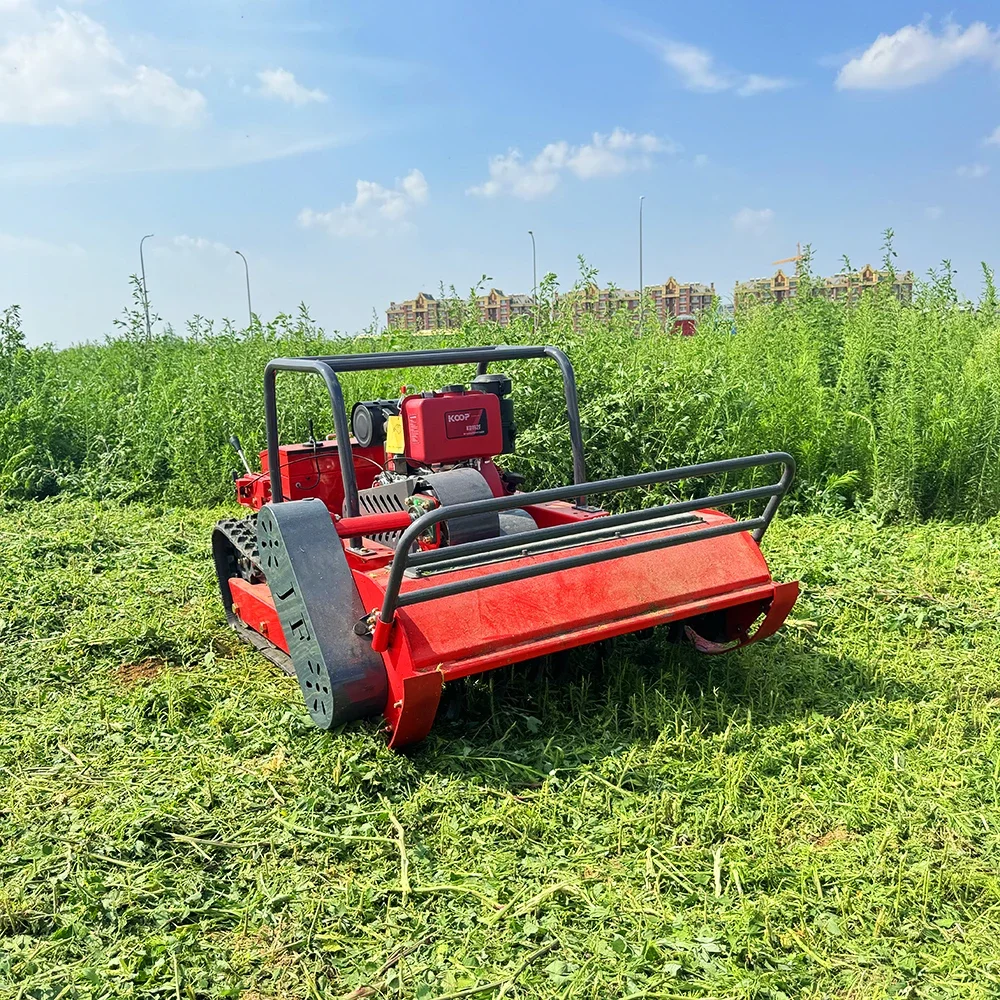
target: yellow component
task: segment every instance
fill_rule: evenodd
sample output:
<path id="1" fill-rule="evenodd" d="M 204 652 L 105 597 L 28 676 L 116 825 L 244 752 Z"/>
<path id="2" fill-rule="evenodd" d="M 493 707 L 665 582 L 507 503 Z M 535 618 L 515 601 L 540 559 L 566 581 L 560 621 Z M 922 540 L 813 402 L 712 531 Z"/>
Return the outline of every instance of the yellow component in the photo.
<path id="1" fill-rule="evenodd" d="M 405 450 L 403 426 L 403 421 L 401 416 L 397 415 L 387 417 L 386 428 L 386 437 L 385 448 L 387 453 L 396 454 L 403 454 Z"/>
<path id="2" fill-rule="evenodd" d="M 804 259 L 801 249 L 801 244 L 797 242 L 796 247 L 797 251 L 796 255 L 788 258 L 785 258 L 772 262 L 773 265 L 778 265 L 791 262 L 795 262 L 796 266 L 796 273 L 798 273 L 799 268 L 799 264 L 798 262 Z"/>

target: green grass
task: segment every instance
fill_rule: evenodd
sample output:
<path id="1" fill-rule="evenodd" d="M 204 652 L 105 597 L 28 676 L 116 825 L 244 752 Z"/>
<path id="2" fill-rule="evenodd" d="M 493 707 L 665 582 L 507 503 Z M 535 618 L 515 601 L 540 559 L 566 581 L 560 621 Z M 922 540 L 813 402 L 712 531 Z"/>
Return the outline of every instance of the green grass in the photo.
<path id="1" fill-rule="evenodd" d="M 801 577 L 804 594 L 784 632 L 740 654 L 711 659 L 651 640 L 622 640 L 602 663 L 592 650 L 560 663 L 521 666 L 448 689 L 446 711 L 427 742 L 405 756 L 388 752 L 374 722 L 331 734 L 310 727 L 296 686 L 228 634 L 213 590 L 207 540 L 215 512 L 65 499 L 0 507 L 0 996 L 43 998 L 430 998 L 453 995 L 516 998 L 986 998 L 1000 994 L 1000 627 L 1000 523 L 879 527 L 864 517 L 797 516 L 776 522 L 764 545 L 779 578 Z"/>
<path id="2" fill-rule="evenodd" d="M 0 317 L 0 999 L 185 998 L 623 998 L 980 998 L 1000 996 L 1000 726 L 1000 316 L 991 274 L 976 309 L 958 307 L 946 269 L 907 307 L 878 292 L 848 307 L 808 298 L 741 311 L 735 338 L 724 315 L 704 316 L 695 339 L 636 334 L 628 317 L 574 331 L 565 318 L 546 324 L 539 338 L 566 348 L 577 369 L 589 470 L 593 479 L 767 450 L 789 449 L 799 461 L 799 480 L 765 543 L 778 579 L 802 578 L 805 592 L 781 634 L 742 653 L 708 659 L 652 636 L 503 671 L 450 687 L 432 737 L 405 756 L 389 752 L 374 720 L 331 735 L 310 726 L 296 686 L 226 630 L 212 580 L 207 535 L 230 491 L 228 433 L 238 432 L 251 452 L 262 445 L 261 372 L 271 356 L 434 347 L 406 336 L 330 338 L 304 312 L 241 332 L 193 321 L 183 337 L 167 331 L 146 342 L 137 312 L 104 345 L 25 349 L 16 310 Z M 569 481 L 565 412 L 553 369 L 511 364 L 520 434 L 512 465 L 536 487 Z M 332 429 L 319 384 L 281 380 L 284 439 Z M 454 381 L 453 371 L 357 375 L 344 379 L 349 402 Z M 449 343 L 528 342 L 530 330 L 467 324 Z"/>
<path id="3" fill-rule="evenodd" d="M 242 331 L 194 320 L 181 337 L 168 330 L 147 342 L 138 313 L 109 341 L 61 350 L 23 348 L 16 313 L 0 319 L 0 496 L 38 497 L 66 490 L 90 496 L 200 504 L 224 502 L 232 492 L 229 474 L 237 463 L 226 441 L 236 431 L 251 454 L 263 446 L 262 373 L 272 357 L 421 348 L 452 344 L 551 342 L 565 349 L 576 366 L 589 471 L 594 479 L 765 451 L 784 450 L 794 453 L 800 469 L 791 501 L 799 510 L 863 509 L 887 518 L 985 519 L 1000 513 L 1000 313 L 989 273 L 985 293 L 975 308 L 959 306 L 946 280 L 929 286 L 907 307 L 877 290 L 850 307 L 806 296 L 791 304 L 762 305 L 740 312 L 734 337 L 730 317 L 712 313 L 701 318 L 696 338 L 665 336 L 652 318 L 641 339 L 629 315 L 574 331 L 566 317 L 544 325 L 536 336 L 525 322 L 504 329 L 470 322 L 453 337 L 417 338 L 403 335 L 351 338 L 326 335 L 304 312 Z M 551 364 L 523 362 L 504 366 L 514 378 L 514 405 L 520 429 L 516 464 L 531 486 L 568 482 L 572 469 L 557 369 Z M 284 440 L 304 440 L 311 417 L 319 435 L 332 430 L 328 402 L 316 377 L 282 375 L 278 383 Z M 472 376 L 471 365 L 464 370 L 362 373 L 344 377 L 347 401 L 397 396 L 402 381 L 423 390 Z"/>

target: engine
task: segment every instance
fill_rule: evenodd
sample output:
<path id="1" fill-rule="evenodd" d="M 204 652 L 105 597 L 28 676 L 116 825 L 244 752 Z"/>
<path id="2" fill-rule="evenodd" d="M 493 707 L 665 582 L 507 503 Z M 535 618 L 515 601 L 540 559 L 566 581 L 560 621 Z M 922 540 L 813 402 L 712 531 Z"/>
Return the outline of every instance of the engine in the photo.
<path id="1" fill-rule="evenodd" d="M 511 396 L 512 381 L 503 374 L 478 375 L 470 385 L 452 384 L 435 391 L 404 395 L 396 400 L 377 400 L 357 403 L 352 410 L 352 431 L 360 447 L 384 446 L 386 465 L 371 487 L 358 492 L 363 513 L 406 511 L 415 516 L 440 505 L 452 505 L 510 493 L 521 478 L 499 471 L 492 458 L 512 451 L 516 434 Z M 500 514 L 492 513 L 453 519 L 434 528 L 434 534 L 421 539 L 420 546 L 428 548 L 488 538 L 534 527 L 534 521 L 523 510 Z M 400 532 L 391 532 L 374 539 L 393 546 Z"/>
<path id="2" fill-rule="evenodd" d="M 432 508 L 510 494 L 523 478 L 498 468 L 493 458 L 513 451 L 517 430 L 514 420 L 511 378 L 502 374 L 481 374 L 469 384 L 450 384 L 439 390 L 404 394 L 400 397 L 355 403 L 351 415 L 353 461 L 362 515 L 404 511 L 415 517 Z M 278 454 L 284 499 L 320 499 L 335 516 L 344 510 L 340 447 L 335 440 L 315 440 L 311 431 L 308 443 L 279 445 Z M 432 530 L 435 534 L 419 540 L 422 547 L 435 547 L 482 539 L 532 528 L 536 524 L 527 512 L 516 511 L 451 519 Z M 261 452 L 261 473 L 252 473 L 235 436 L 231 440 L 246 468 L 246 475 L 233 474 L 238 502 L 257 511 L 270 500 L 268 452 Z M 372 536 L 374 540 L 394 548 L 400 530 Z"/>
<path id="3" fill-rule="evenodd" d="M 352 412 L 352 430 L 361 447 L 384 444 L 387 458 L 392 462 L 394 471 L 404 472 L 411 468 L 439 470 L 443 467 L 469 463 L 512 451 L 516 434 L 512 402 L 509 398 L 512 388 L 511 380 L 503 374 L 484 374 L 476 377 L 468 388 L 464 385 L 449 385 L 439 390 L 405 395 L 398 399 L 356 403 Z"/>

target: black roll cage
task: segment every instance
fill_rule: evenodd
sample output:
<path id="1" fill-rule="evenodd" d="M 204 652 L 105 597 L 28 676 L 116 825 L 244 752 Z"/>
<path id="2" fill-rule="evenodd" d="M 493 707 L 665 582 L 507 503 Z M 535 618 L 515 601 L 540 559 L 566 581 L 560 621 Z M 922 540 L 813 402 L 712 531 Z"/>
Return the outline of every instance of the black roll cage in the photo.
<path id="1" fill-rule="evenodd" d="M 264 401 L 268 460 L 272 503 L 283 502 L 279 459 L 278 424 L 276 394 L 276 375 L 278 371 L 309 372 L 320 375 L 326 385 L 333 414 L 335 434 L 341 456 L 345 516 L 357 516 L 360 511 L 347 413 L 338 373 L 458 364 L 475 363 L 479 374 L 486 374 L 491 362 L 547 358 L 556 362 L 562 376 L 569 425 L 575 485 L 585 482 L 586 472 L 575 376 L 571 363 L 565 353 L 555 346 L 487 346 L 413 351 L 274 359 L 267 364 L 264 375 Z"/>

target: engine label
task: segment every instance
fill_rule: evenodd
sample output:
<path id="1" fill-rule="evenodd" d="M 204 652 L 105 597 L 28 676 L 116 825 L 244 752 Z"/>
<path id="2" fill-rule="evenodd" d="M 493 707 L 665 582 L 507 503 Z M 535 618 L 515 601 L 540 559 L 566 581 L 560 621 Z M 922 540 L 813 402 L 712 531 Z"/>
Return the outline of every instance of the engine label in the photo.
<path id="1" fill-rule="evenodd" d="M 466 408 L 461 410 L 450 411 L 445 414 L 445 422 L 446 438 L 451 439 L 459 439 L 485 435 L 488 433 L 487 412 L 485 408 Z"/>

